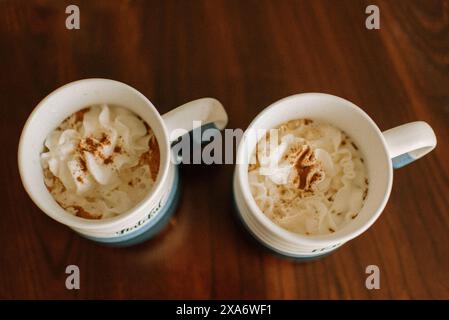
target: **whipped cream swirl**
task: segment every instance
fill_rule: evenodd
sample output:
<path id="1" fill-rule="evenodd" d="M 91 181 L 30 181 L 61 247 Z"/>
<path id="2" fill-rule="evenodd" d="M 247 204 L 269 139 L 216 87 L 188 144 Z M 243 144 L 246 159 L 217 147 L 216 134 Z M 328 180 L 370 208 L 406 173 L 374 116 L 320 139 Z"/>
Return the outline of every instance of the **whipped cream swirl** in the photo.
<path id="1" fill-rule="evenodd" d="M 132 208 L 145 197 L 151 189 L 157 175 L 159 167 L 159 149 L 156 138 L 145 122 L 129 110 L 118 106 L 96 105 L 77 112 L 68 118 L 56 129 L 50 133 L 45 141 L 45 150 L 41 155 L 41 161 L 44 172 L 44 180 L 47 187 L 55 199 L 63 208 L 72 213 L 83 218 L 98 219 L 111 217 L 122 213 Z"/>
<path id="2" fill-rule="evenodd" d="M 249 167 L 248 176 L 252 194 L 261 210 L 274 222 L 286 229 L 298 233 L 308 235 L 328 234 L 334 232 L 356 218 L 362 207 L 368 191 L 368 181 L 363 158 L 357 147 L 344 132 L 328 124 L 320 123 L 307 119 L 299 119 L 286 122 L 278 128 L 272 130 L 259 140 L 252 156 L 252 163 Z"/>

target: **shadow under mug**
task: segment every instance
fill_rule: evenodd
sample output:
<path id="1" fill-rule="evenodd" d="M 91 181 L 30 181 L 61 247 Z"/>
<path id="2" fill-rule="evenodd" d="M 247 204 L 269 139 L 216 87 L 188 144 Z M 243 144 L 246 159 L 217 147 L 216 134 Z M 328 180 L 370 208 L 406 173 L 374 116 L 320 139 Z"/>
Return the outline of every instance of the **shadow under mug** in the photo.
<path id="1" fill-rule="evenodd" d="M 432 150 L 436 145 L 436 137 L 431 127 L 426 123 L 421 121 L 408 123 L 383 132 L 379 129 L 372 119 L 360 108 L 346 100 L 332 95 L 320 93 L 305 93 L 288 97 L 274 103 L 261 112 L 252 122 L 244 134 L 237 151 L 237 163 L 234 173 L 233 185 L 234 199 L 238 215 L 246 229 L 253 235 L 255 239 L 266 247 L 281 255 L 294 258 L 307 260 L 328 254 L 346 242 L 356 237 L 368 229 L 380 215 L 385 206 L 390 194 L 393 180 L 392 168 L 399 168 L 423 156 Z M 249 157 L 257 143 L 257 135 L 249 134 L 250 130 L 269 129 L 274 128 L 290 120 L 307 118 L 332 124 L 344 131 L 353 139 L 364 156 L 369 182 L 369 190 L 363 206 L 355 220 L 333 233 L 328 235 L 306 236 L 287 231 L 270 220 L 258 207 L 251 193 L 248 181 L 248 167 Z"/>
<path id="2" fill-rule="evenodd" d="M 171 161 L 171 143 L 180 137 L 175 132 L 192 131 L 201 121 L 202 125 L 211 124 L 221 130 L 227 125 L 227 115 L 221 103 L 211 98 L 199 99 L 185 104 L 161 116 L 152 103 L 142 94 L 135 89 L 121 82 L 105 79 L 84 79 L 67 84 L 52 92 L 38 104 L 29 117 L 23 129 L 20 139 L 18 151 L 18 166 L 23 185 L 31 198 L 42 211 L 55 220 L 71 228 L 83 236 L 96 242 L 118 246 L 124 246 L 136 244 L 148 239 L 159 231 L 168 221 L 176 206 L 179 195 L 179 182 L 177 166 Z M 47 135 L 58 126 L 64 119 L 87 106 L 98 104 L 111 104 L 125 107 L 139 116 L 151 127 L 158 141 L 160 152 L 160 165 L 157 177 L 152 189 L 144 199 L 129 211 L 112 218 L 97 220 L 84 219 L 69 213 L 59 206 L 45 186 L 40 158 Z"/>

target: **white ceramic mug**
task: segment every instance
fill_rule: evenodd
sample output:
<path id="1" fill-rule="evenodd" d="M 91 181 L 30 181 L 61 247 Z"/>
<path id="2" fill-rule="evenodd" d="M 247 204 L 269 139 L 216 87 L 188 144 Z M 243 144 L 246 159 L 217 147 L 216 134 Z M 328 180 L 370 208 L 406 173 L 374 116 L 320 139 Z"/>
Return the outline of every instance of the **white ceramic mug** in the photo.
<path id="1" fill-rule="evenodd" d="M 217 100 L 210 98 L 199 99 L 181 106 L 161 116 L 157 110 L 147 98 L 135 89 L 121 82 L 105 79 L 86 79 L 70 83 L 54 91 L 41 101 L 30 115 L 23 129 L 19 144 L 18 155 L 19 170 L 24 187 L 31 198 L 40 209 L 53 219 L 68 226 L 85 237 L 98 242 L 115 245 L 130 245 L 146 240 L 160 230 L 168 221 L 175 208 L 179 192 L 177 168 L 171 160 L 170 144 L 179 137 L 171 133 L 181 129 L 192 130 L 195 123 L 201 120 L 203 125 L 212 124 L 219 129 L 223 129 L 227 123 L 227 115 L 223 107 Z M 45 186 L 40 159 L 46 137 L 53 130 L 66 118 L 86 106 L 103 103 L 118 105 L 128 108 L 143 119 L 152 129 L 157 139 L 160 150 L 160 165 L 157 178 L 152 189 L 144 199 L 131 210 L 114 218 L 98 220 L 89 220 L 72 215 L 59 206 Z"/>
<path id="2" fill-rule="evenodd" d="M 236 165 L 233 185 L 235 202 L 239 216 L 248 230 L 260 243 L 278 253 L 289 257 L 309 259 L 326 254 L 359 235 L 369 228 L 378 218 L 385 206 L 390 194 L 393 178 L 393 168 L 399 168 L 423 156 L 432 150 L 436 145 L 436 137 L 431 127 L 426 123 L 421 121 L 408 123 L 386 131 L 382 133 L 372 119 L 361 109 L 349 101 L 332 95 L 319 93 L 306 93 L 291 96 L 274 103 L 261 112 L 251 123 L 245 133 L 238 148 Z M 248 154 L 255 148 L 257 141 L 257 135 L 247 133 L 251 130 L 266 129 L 274 128 L 288 120 L 307 118 L 329 123 L 348 133 L 363 153 L 370 181 L 368 194 L 362 209 L 355 220 L 334 233 L 327 235 L 305 236 L 290 232 L 273 223 L 258 207 L 251 193 L 248 181 Z"/>

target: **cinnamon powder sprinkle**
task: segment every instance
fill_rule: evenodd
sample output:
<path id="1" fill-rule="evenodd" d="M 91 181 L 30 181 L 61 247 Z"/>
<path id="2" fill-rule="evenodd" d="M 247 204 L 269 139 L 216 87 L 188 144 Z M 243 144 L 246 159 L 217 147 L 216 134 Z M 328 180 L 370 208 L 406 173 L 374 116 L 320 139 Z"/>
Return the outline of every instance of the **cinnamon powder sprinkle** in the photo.
<path id="1" fill-rule="evenodd" d="M 104 133 L 103 133 L 100 140 L 100 143 L 104 145 L 107 145 L 111 143 L 111 141 L 110 141 L 108 136 Z"/>
<path id="2" fill-rule="evenodd" d="M 316 170 L 314 163 L 316 159 L 312 149 L 308 146 L 306 146 L 295 163 L 295 167 L 298 173 L 299 181 L 299 189 L 306 191 L 311 191 L 312 185 L 314 185 L 316 181 L 322 179 L 322 173 Z M 312 175 L 309 181 L 306 181 L 311 173 Z"/>
<path id="3" fill-rule="evenodd" d="M 364 193 L 362 198 L 364 199 L 362 200 L 365 200 L 367 196 L 368 192 L 368 189 L 365 189 Z"/>
<path id="4" fill-rule="evenodd" d="M 101 219 L 101 215 L 99 216 L 95 216 L 90 213 L 82 208 L 81 206 L 80 206 L 75 205 L 71 206 L 75 211 L 76 216 L 87 219 Z"/>
<path id="5" fill-rule="evenodd" d="M 95 153 L 100 145 L 100 144 L 95 141 L 90 137 L 89 137 L 85 139 L 86 146 L 87 148 L 85 150 L 93 154 Z"/>
<path id="6" fill-rule="evenodd" d="M 97 157 L 101 158 L 104 162 L 106 164 L 111 163 L 112 159 L 107 158 L 102 154 L 100 150 L 101 150 L 103 146 L 111 144 L 110 138 L 104 133 L 103 133 L 99 141 L 91 137 L 87 137 L 87 138 L 79 142 L 78 146 L 77 147 L 77 151 L 81 154 L 83 154 L 83 152 L 88 152 Z"/>
<path id="7" fill-rule="evenodd" d="M 88 168 L 87 170 L 87 165 L 85 159 L 84 160 L 81 156 L 78 160 L 79 160 L 79 163 L 81 167 L 81 169 L 83 172 L 87 172 Z"/>
<path id="8" fill-rule="evenodd" d="M 113 162 L 112 156 L 109 156 L 109 157 L 103 160 L 103 163 L 107 165 L 108 164 L 109 164 Z"/>

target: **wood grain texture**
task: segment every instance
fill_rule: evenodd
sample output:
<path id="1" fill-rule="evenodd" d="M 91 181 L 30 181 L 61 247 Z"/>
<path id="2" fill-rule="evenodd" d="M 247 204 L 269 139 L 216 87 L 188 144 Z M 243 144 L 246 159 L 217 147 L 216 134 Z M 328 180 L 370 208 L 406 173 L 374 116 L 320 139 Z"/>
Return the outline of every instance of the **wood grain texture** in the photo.
<path id="1" fill-rule="evenodd" d="M 449 299 L 449 1 L 310 0 L 306 1 L 275 0 L 105 1 L 78 1 L 2 0 L 0 5 L 0 138 L 2 142 L 0 198 L 0 298 L 44 299 L 89 298 L 121 299 L 128 298 L 190 298 L 361 299 Z M 271 255 L 257 245 L 240 227 L 234 216 L 231 198 L 232 165 L 185 166 L 181 169 L 183 193 L 179 208 L 167 230 L 147 243 L 127 249 L 105 248 L 91 243 L 49 218 L 36 207 L 24 191 L 19 178 L 16 156 L 20 130 L 34 106 L 52 90 L 71 81 L 90 77 L 105 77 L 128 83 L 146 95 L 163 113 L 187 101 L 204 96 L 213 96 L 223 103 L 230 115 L 230 128 L 245 128 L 262 109 L 278 99 L 298 92 L 326 92 L 347 98 L 363 108 L 383 130 L 413 120 L 426 120 L 435 129 L 439 144 L 433 153 L 421 160 L 395 172 L 393 192 L 383 215 L 366 233 L 322 260 L 300 264 Z M 81 30 L 70 31 L 65 28 L 65 7 L 76 2 L 81 9 Z M 81 291 L 65 290 L 65 266 L 77 264 L 81 271 Z M 377 3 L 381 12 L 381 30 L 365 29 L 365 7 Z M 381 290 L 365 289 L 365 266 L 377 264 L 381 271 Z"/>

